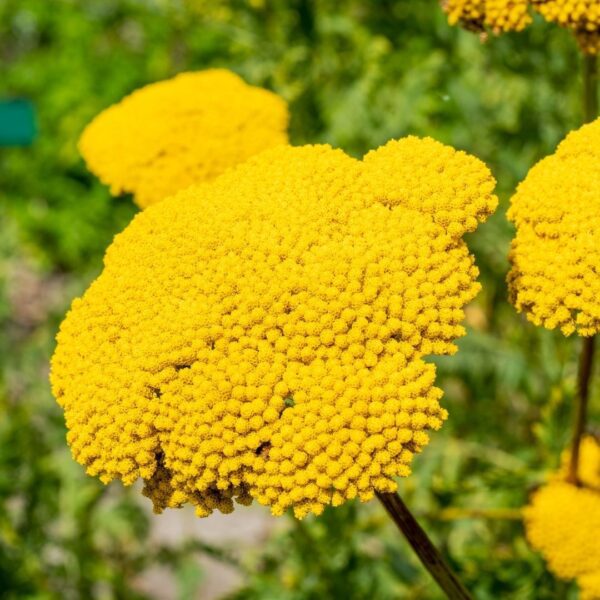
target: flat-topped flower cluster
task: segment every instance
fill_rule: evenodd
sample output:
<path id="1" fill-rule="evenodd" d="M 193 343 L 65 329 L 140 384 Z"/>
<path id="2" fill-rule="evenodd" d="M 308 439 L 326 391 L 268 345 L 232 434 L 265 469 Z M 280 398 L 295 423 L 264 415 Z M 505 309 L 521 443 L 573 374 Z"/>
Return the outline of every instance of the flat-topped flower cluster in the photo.
<path id="1" fill-rule="evenodd" d="M 80 139 L 79 148 L 90 170 L 109 186 L 113 194 L 131 193 L 138 206 L 145 208 L 193 184 L 212 180 L 229 168 L 268 148 L 287 143 L 288 110 L 285 101 L 270 91 L 249 85 L 234 73 L 224 69 L 209 69 L 204 71 L 182 73 L 171 79 L 144 86 L 102 112 L 87 126 Z"/>
<path id="2" fill-rule="evenodd" d="M 512 244 L 510 256 L 512 267 L 508 277 L 511 301 L 519 311 L 523 311 L 531 322 L 551 329 L 558 328 L 566 335 L 576 332 L 586 337 L 600 332 L 600 279 L 597 274 L 600 261 L 600 119 L 566 136 L 553 155 L 545 158 L 532 168 L 512 199 L 508 217 L 516 226 L 517 232 Z"/>
<path id="3" fill-rule="evenodd" d="M 511 31 L 521 31 L 533 22 L 532 15 L 535 11 L 547 20 L 573 31 L 583 52 L 593 55 L 600 53 L 600 5 L 597 0 L 442 0 L 442 6 L 448 17 L 450 25 L 458 25 L 476 32 L 492 31 L 495 35 Z"/>
<path id="4" fill-rule="evenodd" d="M 550 570 L 558 577 L 564 579 L 576 579 L 581 591 L 580 597 L 585 600 L 597 600 L 600 596 L 600 499 L 600 446 L 594 438 L 588 436 L 582 440 L 579 475 L 581 487 L 566 482 L 566 457 L 562 469 L 551 478 L 550 482 L 534 493 L 530 504 L 524 511 L 527 538 L 533 547 L 540 552 L 547 562 Z"/>
<path id="5" fill-rule="evenodd" d="M 75 303 L 62 325 L 52 363 L 52 389 L 65 412 L 69 442 L 75 459 L 105 482 L 117 478 L 129 485 L 141 476 L 157 511 L 190 502 L 202 517 L 217 509 L 229 513 L 235 500 L 244 504 L 255 499 L 279 515 L 291 507 L 298 518 L 355 497 L 367 501 L 378 491 L 396 490 L 395 476 L 409 476 L 412 459 L 429 442 L 429 431 L 439 429 L 447 415 L 439 402 L 443 392 L 434 386 L 435 366 L 424 361 L 426 355 L 454 353 L 454 339 L 462 335 L 463 306 L 478 293 L 477 269 L 461 235 L 476 228 L 496 208 L 493 177 L 481 161 L 434 141 L 411 137 L 389 143 L 358 161 L 328 146 L 280 147 L 269 150 L 207 184 L 191 188 L 138 214 L 107 250 L 103 273 Z"/>

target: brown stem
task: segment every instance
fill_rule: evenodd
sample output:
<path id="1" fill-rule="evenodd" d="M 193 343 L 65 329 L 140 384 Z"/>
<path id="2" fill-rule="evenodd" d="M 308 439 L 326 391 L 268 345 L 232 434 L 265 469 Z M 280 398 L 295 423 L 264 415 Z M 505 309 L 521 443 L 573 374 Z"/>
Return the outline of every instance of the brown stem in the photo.
<path id="1" fill-rule="evenodd" d="M 595 345 L 595 337 L 584 337 L 579 362 L 577 399 L 574 430 L 573 434 L 567 479 L 571 484 L 580 485 L 578 470 L 581 440 L 585 433 L 587 417 L 589 396 L 589 388 L 592 369 Z M 599 81 L 598 62 L 598 57 L 594 55 L 583 55 L 583 75 L 584 119 L 586 123 L 595 120 L 598 114 L 599 102 L 598 85 Z"/>
<path id="2" fill-rule="evenodd" d="M 598 90 L 599 75 L 598 70 L 598 57 L 595 55 L 586 55 L 583 57 L 584 63 L 584 122 L 587 123 L 596 119 L 598 114 L 599 101 Z"/>
<path id="3" fill-rule="evenodd" d="M 586 429 L 589 395 L 589 389 L 592 370 L 595 345 L 595 336 L 583 338 L 579 364 L 577 398 L 574 430 L 573 434 L 567 480 L 572 484 L 579 485 L 578 470 L 581 441 Z"/>
<path id="4" fill-rule="evenodd" d="M 383 505 L 388 513 L 412 547 L 423 564 L 450 600 L 471 600 L 470 594 L 451 570 L 445 560 L 415 519 L 398 494 L 383 493 L 377 492 L 377 497 Z"/>

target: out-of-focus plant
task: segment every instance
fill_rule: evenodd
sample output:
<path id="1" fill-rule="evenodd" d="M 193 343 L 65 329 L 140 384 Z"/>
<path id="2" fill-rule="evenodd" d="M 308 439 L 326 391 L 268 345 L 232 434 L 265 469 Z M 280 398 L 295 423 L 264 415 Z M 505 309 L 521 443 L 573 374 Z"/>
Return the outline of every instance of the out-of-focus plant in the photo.
<path id="1" fill-rule="evenodd" d="M 228 169 L 269 148 L 287 143 L 288 109 L 283 100 L 268 90 L 247 85 L 240 77 L 225 69 L 208 69 L 195 72 L 181 73 L 172 79 L 146 85 L 97 115 L 85 129 L 79 141 L 79 148 L 89 168 L 117 195 L 129 191 L 142 209 L 194 184 L 210 181 Z"/>
<path id="2" fill-rule="evenodd" d="M 451 25 L 458 24 L 469 30 L 485 35 L 488 30 L 496 35 L 512 31 L 521 31 L 533 22 L 533 13 L 537 12 L 550 22 L 558 24 L 573 32 L 583 53 L 596 56 L 600 50 L 600 8 L 595 0 L 441 0 L 442 7 L 448 16 L 448 20 Z"/>
<path id="3" fill-rule="evenodd" d="M 600 528 L 600 443 L 590 435 L 581 440 L 578 460 L 577 481 L 568 481 L 572 467 L 571 453 L 565 453 L 562 468 L 551 476 L 550 482 L 535 491 L 524 513 L 527 537 L 533 547 L 541 553 L 548 562 L 549 568 L 556 576 L 565 579 L 576 579 L 580 590 L 580 597 L 584 600 L 594 600 L 600 597 L 600 539 L 595 534 Z"/>

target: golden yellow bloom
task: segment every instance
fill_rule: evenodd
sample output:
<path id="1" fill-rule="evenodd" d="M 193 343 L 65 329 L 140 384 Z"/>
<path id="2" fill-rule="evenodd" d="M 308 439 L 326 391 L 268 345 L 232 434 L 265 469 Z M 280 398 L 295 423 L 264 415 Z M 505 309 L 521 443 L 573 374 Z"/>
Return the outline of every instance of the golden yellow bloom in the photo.
<path id="1" fill-rule="evenodd" d="M 483 31 L 485 12 L 485 0 L 442 0 L 441 4 L 444 11 L 448 17 L 448 23 L 451 25 L 459 25 L 473 31 Z"/>
<path id="2" fill-rule="evenodd" d="M 597 54 L 600 50 L 600 3 L 596 0 L 531 0 L 534 7 L 547 21 L 553 22 L 573 30 L 583 51 L 589 54 Z"/>
<path id="3" fill-rule="evenodd" d="M 539 551 L 547 562 L 550 570 L 558 577 L 564 579 L 577 579 L 582 591 L 582 598 L 599 600 L 600 578 L 600 538 L 597 533 L 600 529 L 600 488 L 595 486 L 600 482 L 600 446 L 591 436 L 583 440 L 580 456 L 580 474 L 584 487 L 579 487 L 565 482 L 564 477 L 568 456 L 563 457 L 563 466 L 561 471 L 553 477 L 549 483 L 538 490 L 533 494 L 530 505 L 523 510 L 527 538 L 532 546 Z"/>
<path id="4" fill-rule="evenodd" d="M 600 600 L 600 569 L 598 571 L 579 577 L 577 581 L 580 588 L 580 600 Z"/>
<path id="5" fill-rule="evenodd" d="M 482 32 L 487 28 L 496 34 L 511 31 L 521 31 L 531 23 L 528 0 L 444 0 L 441 5 L 448 16 L 448 21 L 450 25 L 458 24 L 470 30 Z"/>
<path id="6" fill-rule="evenodd" d="M 234 73 L 221 69 L 179 74 L 172 79 L 145 86 L 99 114 L 85 129 L 80 139 L 79 148 L 90 170 L 109 186 L 112 194 L 132 193 L 137 204 L 143 209 L 192 184 L 211 180 L 229 168 L 268 148 L 287 143 L 288 110 L 285 101 L 269 91 L 248 85 Z"/>
<path id="7" fill-rule="evenodd" d="M 512 199 L 508 217 L 516 226 L 516 235 L 513 241 L 510 256 L 512 267 L 508 277 L 511 301 L 519 311 L 523 311 L 531 322 L 551 329 L 558 328 L 567 336 L 576 331 L 579 335 L 588 336 L 600 332 L 600 278 L 597 273 L 600 256 L 600 119 L 570 134 L 560 145 L 554 154 L 544 159 L 532 168 Z"/>
<path id="8" fill-rule="evenodd" d="M 485 23 L 493 32 L 497 34 L 510 31 L 521 31 L 530 24 L 532 20 L 529 11 L 528 0 L 485 0 Z"/>
<path id="9" fill-rule="evenodd" d="M 580 447 L 580 456 L 577 473 L 578 478 L 583 486 L 596 489 L 600 492 L 600 445 L 593 436 L 586 436 L 581 440 Z M 557 480 L 566 480 L 569 470 L 569 462 L 570 452 L 565 452 L 562 457 L 561 463 L 561 467 L 557 475 Z"/>
<path id="10" fill-rule="evenodd" d="M 422 359 L 425 355 L 454 353 L 453 339 L 464 334 L 463 307 L 479 291 L 475 263 L 461 237 L 495 210 L 494 179 L 481 161 L 434 141 L 411 137 L 390 143 L 359 161 L 327 146 L 281 147 L 269 150 L 209 183 L 190 188 L 138 215 L 106 252 L 104 271 L 72 308 L 62 325 L 52 363 L 52 390 L 65 412 L 69 441 L 75 459 L 105 482 L 120 477 L 127 485 L 142 477 L 156 510 L 193 503 L 199 516 L 233 510 L 232 498 L 244 504 L 256 499 L 278 516 L 291 506 L 298 518 L 358 496 L 363 501 L 396 488 L 393 477 L 409 475 L 413 456 L 429 442 L 428 431 L 440 428 L 447 412 L 438 404 L 443 392 L 434 386 L 435 367 Z"/>

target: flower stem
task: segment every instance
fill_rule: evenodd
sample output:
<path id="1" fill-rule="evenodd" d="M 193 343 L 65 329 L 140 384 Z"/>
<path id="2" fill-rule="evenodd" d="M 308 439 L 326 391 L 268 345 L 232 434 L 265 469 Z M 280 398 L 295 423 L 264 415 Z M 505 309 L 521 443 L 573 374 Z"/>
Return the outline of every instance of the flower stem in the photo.
<path id="1" fill-rule="evenodd" d="M 589 390 L 595 346 L 595 336 L 583 337 L 579 365 L 577 397 L 575 420 L 575 425 L 572 440 L 568 475 L 567 479 L 571 484 L 579 485 L 578 470 L 581 440 L 585 433 L 588 408 Z"/>
<path id="2" fill-rule="evenodd" d="M 398 494 L 376 492 L 378 498 L 399 529 L 408 541 L 423 564 L 450 600 L 472 600 L 469 593 L 451 570 L 445 560 L 415 519 Z"/>
<path id="3" fill-rule="evenodd" d="M 583 59 L 584 61 L 584 122 L 587 123 L 596 119 L 598 115 L 599 100 L 598 93 L 599 72 L 598 71 L 598 57 L 595 55 L 584 55 Z"/>
<path id="4" fill-rule="evenodd" d="M 588 409 L 590 380 L 592 371 L 595 343 L 595 336 L 583 337 L 579 363 L 577 398 L 575 421 L 567 479 L 571 484 L 580 485 L 578 470 L 581 440 L 585 433 Z M 599 106 L 598 84 L 599 82 L 598 57 L 594 55 L 583 55 L 583 76 L 584 118 L 585 123 L 591 122 L 597 118 Z"/>

